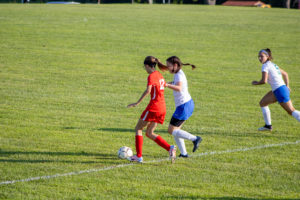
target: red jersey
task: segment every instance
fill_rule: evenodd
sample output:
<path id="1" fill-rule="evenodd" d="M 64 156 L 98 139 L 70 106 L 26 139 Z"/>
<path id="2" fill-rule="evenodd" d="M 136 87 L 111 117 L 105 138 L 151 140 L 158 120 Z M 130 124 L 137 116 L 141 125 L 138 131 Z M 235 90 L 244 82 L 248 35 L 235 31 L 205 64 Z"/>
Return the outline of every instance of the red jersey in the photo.
<path id="1" fill-rule="evenodd" d="M 146 109 L 152 112 L 166 113 L 166 107 L 165 103 L 164 94 L 165 81 L 163 77 L 159 71 L 155 71 L 148 76 L 148 81 L 147 85 L 149 86 L 150 85 L 152 86 L 151 93 L 151 98 L 149 103 Z"/>

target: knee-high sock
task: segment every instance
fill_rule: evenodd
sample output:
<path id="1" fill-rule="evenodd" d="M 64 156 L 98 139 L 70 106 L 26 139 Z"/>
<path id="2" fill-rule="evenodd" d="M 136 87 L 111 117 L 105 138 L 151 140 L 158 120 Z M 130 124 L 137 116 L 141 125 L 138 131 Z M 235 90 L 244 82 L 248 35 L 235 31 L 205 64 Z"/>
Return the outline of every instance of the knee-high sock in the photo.
<path id="1" fill-rule="evenodd" d="M 136 135 L 135 137 L 135 141 L 136 149 L 137 157 L 142 157 L 142 153 L 143 141 L 143 136 L 141 135 Z"/>
<path id="2" fill-rule="evenodd" d="M 292 116 L 300 122 L 300 112 L 298 110 L 294 110 L 296 111 L 293 111 Z"/>
<path id="3" fill-rule="evenodd" d="M 160 146 L 168 151 L 170 150 L 170 146 L 161 136 L 157 136 L 155 140 L 154 141 Z"/>
<path id="4" fill-rule="evenodd" d="M 271 125 L 271 114 L 270 110 L 268 106 L 264 106 L 266 107 L 261 107 L 261 108 L 263 115 L 264 120 L 266 125 Z"/>
<path id="5" fill-rule="evenodd" d="M 174 138 L 179 149 L 182 155 L 187 155 L 187 153 L 185 145 L 184 139 L 178 137 L 174 137 Z"/>
<path id="6" fill-rule="evenodd" d="M 188 132 L 185 131 L 180 129 L 177 129 L 173 131 L 172 134 L 174 137 L 177 137 L 185 139 L 192 141 L 194 141 L 198 138 L 197 137 Z"/>

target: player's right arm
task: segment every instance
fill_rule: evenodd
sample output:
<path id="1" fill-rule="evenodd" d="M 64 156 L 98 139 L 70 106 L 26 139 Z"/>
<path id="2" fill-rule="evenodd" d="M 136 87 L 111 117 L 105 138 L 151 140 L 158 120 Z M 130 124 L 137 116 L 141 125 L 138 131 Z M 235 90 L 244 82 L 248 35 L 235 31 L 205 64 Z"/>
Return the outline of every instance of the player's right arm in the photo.
<path id="1" fill-rule="evenodd" d="M 252 85 L 261 85 L 267 83 L 268 77 L 268 73 L 266 72 L 262 72 L 262 77 L 260 81 L 254 81 L 253 80 Z"/>
<path id="2" fill-rule="evenodd" d="M 182 82 L 180 81 L 181 82 L 177 82 L 175 85 L 171 83 L 166 83 L 166 87 L 167 87 L 173 90 L 180 92 L 182 88 Z"/>
<path id="3" fill-rule="evenodd" d="M 148 85 L 146 89 L 141 96 L 139 100 L 135 103 L 129 104 L 127 107 L 127 108 L 134 107 L 138 106 L 147 95 L 151 93 L 152 85 Z"/>

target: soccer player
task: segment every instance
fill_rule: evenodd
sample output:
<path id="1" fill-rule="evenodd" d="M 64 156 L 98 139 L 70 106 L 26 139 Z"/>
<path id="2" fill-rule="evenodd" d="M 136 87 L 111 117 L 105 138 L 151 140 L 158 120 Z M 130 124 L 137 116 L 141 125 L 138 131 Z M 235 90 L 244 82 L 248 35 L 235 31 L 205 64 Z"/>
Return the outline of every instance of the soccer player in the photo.
<path id="1" fill-rule="evenodd" d="M 137 154 L 129 158 L 129 160 L 141 163 L 143 162 L 142 152 L 143 140 L 142 130 L 146 127 L 146 136 L 155 142 L 160 146 L 169 152 L 169 155 L 172 162 L 173 163 L 176 157 L 176 146 L 168 144 L 162 137 L 154 133 L 155 128 L 156 128 L 158 123 L 163 124 L 165 118 L 166 112 L 166 107 L 165 103 L 164 94 L 165 81 L 163 77 L 160 72 L 156 70 L 157 59 L 152 56 L 147 56 L 144 61 L 144 67 L 147 73 L 149 74 L 148 79 L 147 87 L 138 101 L 127 106 L 129 108 L 138 106 L 145 97 L 149 94 L 151 95 L 150 101 L 147 107 L 142 114 L 135 128 L 136 134 L 135 138 L 136 150 Z"/>
<path id="2" fill-rule="evenodd" d="M 196 136 L 188 132 L 181 129 L 185 121 L 192 115 L 194 108 L 194 102 L 188 90 L 188 83 L 185 75 L 182 69 L 182 65 L 191 65 L 192 69 L 197 68 L 193 65 L 189 64 L 183 64 L 179 58 L 175 56 L 167 58 L 167 66 L 163 67 L 171 73 L 175 75 L 172 83 L 166 83 L 166 87 L 172 89 L 174 97 L 176 109 L 172 117 L 168 128 L 168 132 L 173 135 L 177 145 L 181 153 L 180 153 L 179 157 L 185 158 L 189 157 L 186 148 L 185 144 L 184 139 L 192 141 L 194 145 L 193 150 L 194 153 L 199 146 L 199 145 L 202 140 L 201 136 Z M 162 65 L 161 63 L 158 64 Z"/>
<path id="3" fill-rule="evenodd" d="M 262 111 L 264 120 L 265 122 L 265 126 L 258 129 L 260 131 L 272 131 L 271 116 L 270 110 L 268 105 L 274 103 L 278 101 L 279 103 L 287 113 L 291 115 L 300 122 L 300 112 L 294 108 L 291 100 L 290 95 L 289 80 L 287 72 L 281 69 L 275 64 L 272 61 L 272 57 L 271 50 L 267 48 L 268 49 L 263 49 L 259 51 L 258 57 L 259 61 L 263 64 L 262 67 L 262 77 L 260 81 L 253 81 L 251 85 L 259 85 L 264 84 L 268 82 L 271 86 L 272 90 L 267 93 L 261 100 L 259 103 Z"/>

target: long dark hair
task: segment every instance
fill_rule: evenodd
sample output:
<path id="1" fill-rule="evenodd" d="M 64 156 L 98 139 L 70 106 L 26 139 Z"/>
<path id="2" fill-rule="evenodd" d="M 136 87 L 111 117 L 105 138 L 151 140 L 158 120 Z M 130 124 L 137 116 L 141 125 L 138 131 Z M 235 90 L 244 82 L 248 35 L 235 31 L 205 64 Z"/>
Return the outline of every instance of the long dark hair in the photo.
<path id="1" fill-rule="evenodd" d="M 174 65 L 175 64 L 177 64 L 179 69 L 178 68 L 177 72 L 174 73 L 177 73 L 182 67 L 183 66 L 190 65 L 192 68 L 193 69 L 197 68 L 196 67 L 195 65 L 188 63 L 182 63 L 180 59 L 176 56 L 172 56 L 170 57 L 166 60 L 166 61 Z"/>
<path id="2" fill-rule="evenodd" d="M 151 68 L 155 68 L 156 67 L 156 63 L 157 64 L 160 70 L 164 71 L 168 70 L 167 66 L 166 66 L 159 61 L 159 59 L 158 59 L 153 56 L 147 56 L 144 61 L 144 65 L 147 65 L 151 67 Z"/>

